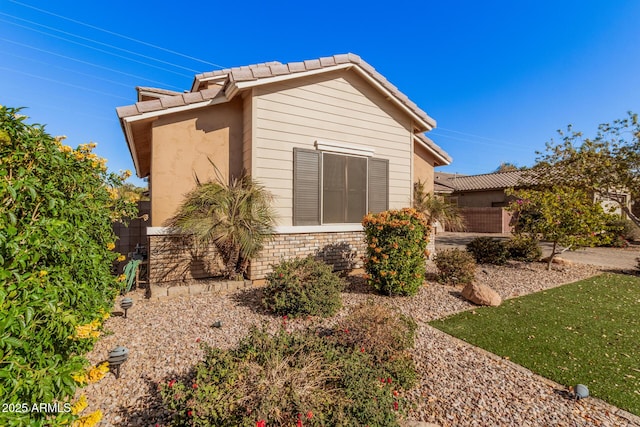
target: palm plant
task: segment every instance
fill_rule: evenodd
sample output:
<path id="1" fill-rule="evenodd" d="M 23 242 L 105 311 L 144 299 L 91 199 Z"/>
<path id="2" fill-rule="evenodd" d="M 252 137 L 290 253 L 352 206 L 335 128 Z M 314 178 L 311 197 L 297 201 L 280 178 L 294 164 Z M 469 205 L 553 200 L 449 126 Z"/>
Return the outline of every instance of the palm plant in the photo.
<path id="1" fill-rule="evenodd" d="M 225 277 L 237 279 L 244 275 L 251 259 L 257 256 L 274 231 L 275 214 L 271 207 L 272 196 L 267 190 L 245 173 L 239 178 L 233 178 L 229 184 L 224 181 L 216 168 L 218 178 L 214 181 L 202 183 L 196 177 L 197 187 L 188 194 L 174 216 L 164 224 L 174 232 L 191 235 L 197 248 L 213 244 L 221 255 L 225 266 Z"/>
<path id="2" fill-rule="evenodd" d="M 423 212 L 427 217 L 428 221 L 432 224 L 437 221 L 444 226 L 446 230 L 457 231 L 463 231 L 465 227 L 464 219 L 458 208 L 447 200 L 445 197 L 428 192 L 425 190 L 423 181 L 418 181 L 414 183 L 414 190 L 413 194 L 414 198 L 413 207 L 417 210 Z"/>

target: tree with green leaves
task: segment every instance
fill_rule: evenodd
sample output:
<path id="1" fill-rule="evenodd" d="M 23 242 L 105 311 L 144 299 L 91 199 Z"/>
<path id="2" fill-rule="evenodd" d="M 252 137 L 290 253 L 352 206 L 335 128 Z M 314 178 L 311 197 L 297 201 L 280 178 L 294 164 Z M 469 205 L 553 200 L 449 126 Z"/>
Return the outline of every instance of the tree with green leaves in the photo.
<path id="1" fill-rule="evenodd" d="M 555 256 L 569 250 L 574 250 L 582 247 L 591 246 L 597 242 L 600 234 L 605 228 L 608 217 L 600 204 L 594 203 L 592 197 L 585 191 L 567 187 L 552 187 L 547 189 L 537 190 L 533 189 L 523 190 L 507 190 L 507 195 L 515 198 L 506 209 L 514 213 L 515 223 L 515 235 L 524 234 L 534 238 L 550 241 L 553 245 L 551 254 L 548 259 L 547 269 L 551 270 L 551 265 Z"/>
<path id="2" fill-rule="evenodd" d="M 533 177 L 540 187 L 565 186 L 582 190 L 603 199 L 615 201 L 633 222 L 640 228 L 640 219 L 629 209 L 626 198 L 630 195 L 633 200 L 640 200 L 640 126 L 638 115 L 630 112 L 627 118 L 616 120 L 611 123 L 600 124 L 595 138 L 584 138 L 582 132 L 575 132 L 570 125 L 566 131 L 558 131 L 562 142 L 556 143 L 552 140 L 546 144 L 546 153 L 538 153 L 537 162 L 528 175 Z"/>
<path id="3" fill-rule="evenodd" d="M 463 231 L 465 228 L 465 221 L 457 206 L 453 204 L 443 196 L 425 191 L 425 183 L 421 181 L 417 181 L 414 185 L 413 197 L 414 195 L 413 207 L 425 215 L 429 224 L 434 224 L 437 220 L 446 230 L 453 231 Z"/>
<path id="4" fill-rule="evenodd" d="M 69 402 L 80 382 L 76 379 L 88 363 L 84 356 L 93 346 L 99 335 L 102 323 L 111 310 L 122 279 L 111 275 L 112 264 L 120 255 L 113 251 L 116 237 L 113 233 L 112 222 L 135 216 L 135 205 L 116 196 L 117 189 L 128 175 L 107 172 L 106 161 L 93 153 L 95 143 L 82 144 L 75 148 L 62 144 L 63 137 L 53 137 L 46 132 L 44 126 L 29 123 L 19 109 L 0 106 L 0 393 L 4 404 L 21 404 Z M 44 413 L 4 412 L 0 413 L 0 426 L 70 424 L 79 417 L 70 413 L 59 414 L 54 421 Z"/>
<path id="5" fill-rule="evenodd" d="M 234 279 L 242 277 L 247 270 L 250 260 L 258 255 L 268 238 L 273 234 L 275 223 L 275 214 L 271 207 L 272 195 L 248 175 L 244 174 L 240 177 L 231 179 L 230 184 L 223 180 L 216 168 L 217 176 L 216 180 L 203 183 L 196 179 L 196 188 L 189 193 L 173 217 L 164 224 L 177 233 L 192 236 L 196 247 L 214 245 L 222 257 L 225 265 L 225 276 Z"/>

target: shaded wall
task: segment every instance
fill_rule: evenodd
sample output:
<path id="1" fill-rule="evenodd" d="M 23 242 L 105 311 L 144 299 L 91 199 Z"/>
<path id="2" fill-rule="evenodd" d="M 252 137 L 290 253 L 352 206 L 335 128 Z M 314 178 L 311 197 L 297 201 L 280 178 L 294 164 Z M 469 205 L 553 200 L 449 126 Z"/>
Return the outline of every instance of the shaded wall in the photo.
<path id="1" fill-rule="evenodd" d="M 460 211 L 464 218 L 466 225 L 466 232 L 500 233 L 504 234 L 512 232 L 512 228 L 510 225 L 512 214 L 504 209 L 499 207 L 477 207 L 473 208 L 461 208 Z"/>
<path id="2" fill-rule="evenodd" d="M 242 100 L 238 99 L 221 105 L 178 113 L 161 117 L 153 124 L 152 135 L 150 192 L 152 201 L 152 226 L 162 226 L 165 221 L 174 214 L 187 193 L 196 186 L 195 175 L 203 182 L 217 178 L 209 159 L 214 162 L 225 181 L 232 175 L 239 175 L 242 170 L 242 141 L 243 135 Z"/>
<path id="3" fill-rule="evenodd" d="M 137 245 L 147 247 L 147 227 L 150 223 L 149 219 L 150 209 L 150 201 L 137 201 L 138 211 L 138 218 L 131 220 L 128 226 L 118 222 L 113 222 L 113 229 L 114 233 L 117 237 L 115 251 L 128 257 L 125 261 L 117 263 L 118 274 L 121 274 L 124 266 L 131 258 L 131 256 L 135 250 Z M 141 218 L 146 214 L 147 220 Z"/>

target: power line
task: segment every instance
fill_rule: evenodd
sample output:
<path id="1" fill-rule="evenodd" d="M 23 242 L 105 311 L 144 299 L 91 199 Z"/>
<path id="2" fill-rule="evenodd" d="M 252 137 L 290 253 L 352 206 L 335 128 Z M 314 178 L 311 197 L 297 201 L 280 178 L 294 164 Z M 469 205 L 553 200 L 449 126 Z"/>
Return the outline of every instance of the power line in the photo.
<path id="1" fill-rule="evenodd" d="M 512 143 L 508 141 L 491 138 L 468 133 L 454 130 L 441 127 L 438 126 L 436 129 L 451 132 L 458 134 L 464 135 L 491 141 L 500 142 L 512 145 Z"/>
<path id="2" fill-rule="evenodd" d="M 226 68 L 226 67 L 178 52 L 156 45 L 146 42 L 124 35 L 108 30 L 80 21 L 45 10 L 14 0 L 7 0 L 13 3 L 24 7 L 62 19 L 90 28 L 115 36 L 131 41 L 150 47 L 164 51 L 178 56 L 209 65 L 220 68 Z"/>
<path id="3" fill-rule="evenodd" d="M 96 75 L 84 73 L 76 70 L 51 64 L 47 62 L 14 54 L 9 52 L 1 51 L 0 50 L 0 54 L 7 55 L 20 59 L 38 63 L 48 66 L 52 66 L 61 70 L 70 72 L 74 73 L 95 79 L 122 86 L 126 88 L 131 89 L 131 85 L 122 83 L 117 81 L 104 78 Z"/>
<path id="4" fill-rule="evenodd" d="M 86 91 L 88 91 L 107 96 L 123 99 L 130 101 L 130 98 L 125 97 L 106 92 L 101 91 L 65 82 L 50 78 L 37 75 L 6 67 L 0 66 L 0 70 L 8 71 L 43 80 L 72 87 Z"/>
<path id="5" fill-rule="evenodd" d="M 80 39 L 88 41 L 113 49 L 134 55 L 178 68 L 195 73 L 200 71 L 186 67 L 156 58 L 133 51 L 99 41 L 62 30 L 32 21 L 1 12 L 0 14 L 5 16 L 25 22 L 54 31 Z M 36 32 L 37 30 L 24 26 L 20 26 Z M 13 25 L 19 25 L 13 22 L 2 20 Z M 48 35 L 47 33 L 41 32 L 42 33 Z"/>
<path id="6" fill-rule="evenodd" d="M 190 77 L 190 76 L 171 70 L 141 61 L 121 55 L 102 49 L 95 47 L 82 43 L 67 39 L 66 38 L 35 29 L 16 23 L 0 18 L 0 21 L 9 23 L 9 24 L 17 26 L 55 38 L 100 52 L 116 57 L 120 58 L 154 68 L 184 77 Z"/>
<path id="7" fill-rule="evenodd" d="M 113 118 L 107 118 L 107 117 L 88 114 L 82 111 L 70 110 L 71 109 L 61 108 L 59 104 L 53 105 L 45 104 L 38 102 L 29 102 L 29 107 L 15 104 L 18 107 L 30 108 L 37 107 L 70 113 L 75 116 L 75 115 L 79 115 L 108 122 L 113 123 Z M 7 97 L 3 96 L 4 99 L 12 100 L 17 103 L 21 103 L 23 101 L 15 97 L 9 96 Z"/>
<path id="8" fill-rule="evenodd" d="M 137 79 L 149 82 L 160 85 L 164 85 L 166 87 L 170 87 L 181 91 L 182 89 L 176 86 L 171 85 L 167 85 L 163 82 L 132 74 L 118 70 L 93 63 L 75 58 L 60 54 L 44 49 L 39 48 L 29 45 L 11 40 L 0 37 L 0 40 L 45 53 L 87 65 L 106 70 L 112 72 L 128 76 Z"/>
<path id="9" fill-rule="evenodd" d="M 439 136 L 445 138 L 456 140 L 458 141 L 469 142 L 473 144 L 477 144 L 486 146 L 495 147 L 497 146 L 502 148 L 521 151 L 525 148 L 512 145 L 504 144 L 499 144 L 479 141 L 466 138 L 455 137 L 453 136 L 439 133 L 436 131 L 430 131 L 428 135 L 434 135 Z"/>

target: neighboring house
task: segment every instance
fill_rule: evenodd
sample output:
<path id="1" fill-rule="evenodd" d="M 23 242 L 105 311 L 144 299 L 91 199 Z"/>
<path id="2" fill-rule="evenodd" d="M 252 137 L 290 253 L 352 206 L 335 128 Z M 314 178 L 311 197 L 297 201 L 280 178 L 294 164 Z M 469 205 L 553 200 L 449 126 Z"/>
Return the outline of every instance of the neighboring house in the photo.
<path id="1" fill-rule="evenodd" d="M 179 275 L 188 271 L 187 257 L 203 258 L 201 254 L 193 254 L 178 236 L 168 236 L 163 224 L 179 207 L 185 194 L 195 187 L 195 174 L 202 181 L 216 177 L 208 159 L 214 162 L 226 180 L 245 170 L 273 194 L 275 210 L 278 216 L 277 235 L 265 248 L 258 259 L 252 260 L 249 272 L 250 279 L 261 279 L 280 258 L 318 254 L 340 269 L 357 262 L 364 248 L 361 220 L 366 213 L 411 206 L 413 182 L 420 180 L 430 183 L 428 190 L 433 190 L 434 167 L 450 164 L 450 156 L 423 134 L 436 126 L 435 121 L 357 55 L 345 54 L 288 64 L 273 62 L 215 71 L 196 75 L 190 90 L 184 93 L 139 87 L 137 104 L 117 108 L 117 112 L 139 177 L 149 177 L 151 205 L 149 234 L 150 281 L 158 283 L 184 280 Z M 215 266 L 193 268 L 192 262 L 189 277 L 206 277 Z M 169 266 L 170 262 L 182 265 L 181 269 Z"/>
<path id="2" fill-rule="evenodd" d="M 456 174 L 441 172 L 434 172 L 434 186 L 433 190 L 435 194 L 438 194 L 444 196 L 449 196 L 453 193 L 454 189 L 454 183 L 457 178 L 465 175 Z"/>
<path id="3" fill-rule="evenodd" d="M 507 233 L 511 232 L 511 214 L 504 209 L 511 202 L 504 191 L 509 188 L 521 188 L 534 185 L 535 181 L 522 170 L 498 172 L 485 174 L 461 176 L 462 175 L 442 176 L 439 184 L 454 189 L 450 194 L 450 200 L 460 208 L 467 226 L 466 231 L 471 232 L 484 232 Z M 594 197 L 594 202 L 599 202 L 609 211 L 622 215 L 619 205 L 608 197 L 599 195 Z M 619 193 L 614 196 L 628 202 L 628 195 Z M 442 174 L 437 172 L 436 176 Z"/>

